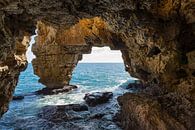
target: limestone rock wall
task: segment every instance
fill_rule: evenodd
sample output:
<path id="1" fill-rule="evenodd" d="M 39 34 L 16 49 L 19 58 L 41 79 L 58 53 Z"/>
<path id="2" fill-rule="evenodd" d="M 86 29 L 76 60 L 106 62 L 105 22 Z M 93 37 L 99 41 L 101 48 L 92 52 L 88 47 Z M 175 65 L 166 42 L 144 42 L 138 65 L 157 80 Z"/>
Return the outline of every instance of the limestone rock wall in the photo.
<path id="1" fill-rule="evenodd" d="M 122 104 L 121 119 L 122 124 L 125 129 L 136 129 L 136 126 L 130 123 L 133 120 L 137 120 L 140 129 L 161 129 L 153 127 L 153 124 L 157 125 L 157 120 L 162 120 L 164 119 L 159 119 L 154 115 L 150 114 L 150 115 L 140 114 L 139 109 L 147 110 L 145 106 L 139 105 L 139 103 L 145 104 L 145 100 L 150 100 L 151 98 L 155 104 L 155 102 L 159 103 L 160 107 L 154 108 L 148 102 L 147 107 L 151 107 L 150 111 L 164 111 L 176 119 L 183 125 L 185 129 L 194 129 L 194 118 L 195 120 L 194 109 L 195 100 L 194 93 L 195 85 L 194 70 L 192 66 L 194 63 L 192 56 L 195 48 L 195 41 L 194 14 L 191 13 L 194 2 L 192 1 L 181 1 L 181 3 L 174 1 L 163 1 L 157 7 L 156 11 L 151 10 L 156 6 L 148 5 L 144 11 L 140 10 L 136 13 L 132 13 L 132 16 L 128 16 L 132 20 L 127 20 L 124 29 L 118 28 L 120 32 L 126 32 L 125 34 L 121 34 L 123 40 L 128 48 L 128 51 L 122 51 L 125 60 L 126 68 L 132 75 L 141 79 L 146 86 L 146 89 L 136 95 L 142 97 L 145 93 L 150 97 L 144 96 L 144 100 L 138 100 L 133 94 L 125 95 L 118 100 Z M 150 116 L 152 115 L 155 120 L 147 123 L 148 119 L 139 116 Z M 168 125 L 166 121 L 171 118 L 166 118 L 161 124 L 166 124 Z M 166 125 L 164 129 L 173 129 Z M 176 125 L 171 127 L 177 128 L 177 123 L 171 123 Z M 143 119 L 142 123 L 138 121 Z M 190 13 L 187 16 L 186 12 Z M 148 14 L 143 16 L 143 13 Z M 134 27 L 130 24 L 136 25 Z M 133 102 L 136 104 L 133 104 L 129 102 Z M 132 114 L 127 115 L 128 112 Z M 177 129 L 183 129 L 181 127 Z"/>
<path id="2" fill-rule="evenodd" d="M 86 54 L 91 52 L 91 48 L 95 45 L 97 46 L 101 46 L 102 42 L 108 43 L 106 37 L 107 39 L 106 31 L 102 30 L 107 28 L 105 24 L 100 18 L 96 17 L 92 19 L 85 19 L 81 20 L 75 25 L 67 29 L 66 25 L 62 26 L 55 26 L 40 21 L 37 23 L 38 35 L 36 38 L 36 44 L 34 44 L 32 50 L 37 58 L 33 60 L 33 66 L 35 74 L 39 76 L 40 78 L 39 82 L 43 83 L 46 87 L 51 88 L 61 88 L 68 84 L 71 79 L 73 69 L 77 65 L 78 61 L 82 59 L 82 54 Z"/>
<path id="3" fill-rule="evenodd" d="M 195 30 L 194 25 L 195 19 L 194 0 L 141 0 L 137 1 L 131 0 L 103 0 L 99 1 L 89 0 L 65 0 L 67 1 L 55 0 L 51 1 L 45 0 L 2 0 L 0 3 L 1 29 L 0 38 L 1 36 L 0 61 L 1 68 L 0 83 L 0 113 L 3 114 L 7 108 L 17 82 L 18 75 L 25 67 L 25 59 L 24 50 L 17 52 L 18 48 L 23 48 L 16 43 L 22 43 L 20 39 L 25 39 L 33 34 L 37 21 L 38 35 L 33 51 L 37 57 L 33 62 L 36 74 L 40 77 L 40 82 L 50 87 L 60 87 L 68 83 L 71 77 L 72 70 L 77 63 L 83 53 L 90 53 L 91 46 L 109 46 L 113 49 L 117 49 L 122 51 L 126 69 L 131 75 L 139 78 L 147 86 L 145 90 L 135 95 L 128 94 L 123 96 L 119 99 L 121 106 L 121 122 L 124 129 L 135 128 L 131 122 L 133 120 L 137 121 L 136 124 L 138 129 L 161 129 L 153 126 L 160 123 L 161 128 L 168 129 L 176 128 L 181 129 L 193 129 L 194 127 L 195 82 L 194 77 L 195 70 L 194 66 L 195 62 L 194 58 L 195 48 Z M 153 109 L 149 115 L 144 113 L 140 115 L 140 111 Z M 150 122 L 144 116 L 150 116 Z"/>
<path id="4" fill-rule="evenodd" d="M 77 64 L 80 57 L 82 56 L 78 53 L 70 52 L 61 46 L 57 45 L 54 40 L 54 39 L 56 35 L 56 31 L 54 28 L 47 26 L 42 23 L 38 23 L 38 37 L 36 37 L 36 42 L 33 46 L 33 51 L 37 58 L 33 60 L 33 66 L 35 74 L 37 74 L 40 78 L 39 82 L 40 82 L 50 88 L 58 88 L 63 87 L 68 84 L 71 78 L 72 73 L 73 69 Z"/>
<path id="5" fill-rule="evenodd" d="M 12 98 L 12 95 L 17 84 L 19 75 L 21 71 L 23 71 L 27 66 L 26 51 L 29 45 L 30 37 L 30 33 L 24 30 L 20 30 L 16 35 L 11 31 L 14 31 L 9 29 L 9 25 L 4 17 L 1 17 L 0 22 L 0 70 L 0 115 L 1 115 L 7 111 L 8 105 Z"/>

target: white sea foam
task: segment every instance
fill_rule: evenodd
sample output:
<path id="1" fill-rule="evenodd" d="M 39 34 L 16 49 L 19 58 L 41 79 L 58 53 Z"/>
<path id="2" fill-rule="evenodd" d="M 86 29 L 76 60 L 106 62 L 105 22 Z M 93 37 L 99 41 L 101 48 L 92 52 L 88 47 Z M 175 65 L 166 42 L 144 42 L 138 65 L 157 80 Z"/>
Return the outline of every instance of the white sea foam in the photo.
<path id="1" fill-rule="evenodd" d="M 26 117 L 33 116 L 37 116 L 38 111 L 44 106 L 49 105 L 63 105 L 75 103 L 81 103 L 85 101 L 83 99 L 86 93 L 99 92 L 113 92 L 114 96 L 111 103 L 115 104 L 117 96 L 119 96 L 128 91 L 122 87 L 133 81 L 131 80 L 137 80 L 137 79 L 130 77 L 129 74 L 124 71 L 124 65 L 122 64 L 79 64 L 75 70 L 73 75 L 71 84 L 77 85 L 78 89 L 75 90 L 68 93 L 58 94 L 59 95 L 40 96 L 36 95 L 32 96 L 25 96 L 24 100 L 17 102 L 16 101 L 10 104 L 10 109 L 0 121 L 0 129 L 4 128 L 4 122 L 6 125 L 5 129 L 10 127 L 6 127 L 10 126 L 13 128 L 17 128 L 21 125 L 29 122 L 33 123 L 33 127 L 42 129 L 34 122 L 35 120 L 29 121 L 31 120 L 26 121 Z M 33 76 L 32 65 L 29 65 L 27 71 L 23 72 L 20 77 L 20 81 L 16 90 L 16 94 L 25 94 L 32 93 L 44 87 L 38 83 L 38 77 L 34 75 Z M 23 121 L 19 123 L 14 121 L 20 116 L 22 116 Z M 25 129 L 28 125 L 20 127 Z"/>
<path id="2" fill-rule="evenodd" d="M 132 80 L 118 80 L 119 84 L 118 84 L 114 86 L 109 86 L 101 87 L 93 89 L 93 87 L 88 87 L 81 85 L 77 85 L 78 87 L 78 89 L 68 93 L 55 95 L 46 96 L 43 98 L 39 99 L 38 103 L 41 105 L 63 105 L 75 103 L 80 103 L 84 101 L 83 99 L 86 93 L 101 92 L 112 92 L 116 95 L 123 94 L 125 92 L 130 91 L 125 89 L 124 89 L 119 86 L 124 85 L 128 85 L 128 83 L 133 82 L 135 82 Z"/>

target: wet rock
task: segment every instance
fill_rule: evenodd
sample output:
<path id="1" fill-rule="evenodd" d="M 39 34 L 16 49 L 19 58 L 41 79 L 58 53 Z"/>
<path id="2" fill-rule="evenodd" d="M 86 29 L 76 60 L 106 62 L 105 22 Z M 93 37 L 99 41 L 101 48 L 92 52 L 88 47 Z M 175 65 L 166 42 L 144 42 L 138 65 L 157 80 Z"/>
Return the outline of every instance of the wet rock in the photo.
<path id="1" fill-rule="evenodd" d="M 105 125 L 105 124 L 101 126 L 102 129 L 107 130 L 116 130 L 120 128 L 116 125 L 114 124 Z"/>
<path id="2" fill-rule="evenodd" d="M 24 96 L 20 95 L 15 95 L 14 97 L 13 95 L 13 100 L 23 100 L 24 98 Z"/>
<path id="3" fill-rule="evenodd" d="M 101 104 L 105 103 L 109 101 L 109 99 L 113 97 L 113 93 L 111 92 L 97 92 L 93 93 L 89 94 L 89 93 L 85 95 L 84 99 L 88 105 L 93 107 L 99 104 Z"/>
<path id="4" fill-rule="evenodd" d="M 100 119 L 106 114 L 104 113 L 97 113 L 92 115 L 91 114 L 90 119 Z"/>
<path id="5" fill-rule="evenodd" d="M 63 86 L 65 87 L 57 89 L 49 88 L 43 88 L 42 90 L 38 90 L 36 93 L 36 94 L 51 95 L 62 93 L 65 93 L 77 88 L 79 88 L 77 86 L 73 85 L 66 85 L 68 86 Z"/>
<path id="6" fill-rule="evenodd" d="M 13 129 L 21 130 L 25 129 L 26 130 L 36 130 L 40 129 L 47 130 L 52 130 L 53 127 L 55 127 L 55 124 L 51 122 L 48 122 L 48 121 L 44 119 L 40 119 L 35 117 L 30 117 L 26 118 L 18 118 L 16 122 L 18 123 L 14 124 L 15 125 L 17 126 L 13 127 Z"/>
<path id="7" fill-rule="evenodd" d="M 143 84 L 139 83 L 130 83 L 130 85 L 129 83 L 127 87 L 126 85 L 126 89 L 144 89 L 145 87 Z"/>
<path id="8" fill-rule="evenodd" d="M 46 106 L 40 109 L 42 110 L 38 113 L 38 117 L 44 119 L 49 120 L 47 121 L 57 122 L 61 122 L 65 120 L 68 120 L 72 117 L 65 112 L 66 111 L 60 110 L 59 111 L 58 106 Z"/>
<path id="9" fill-rule="evenodd" d="M 113 116 L 110 114 L 106 115 L 105 114 L 102 118 L 102 120 L 111 121 L 113 120 Z"/>
<path id="10" fill-rule="evenodd" d="M 91 113 L 90 111 L 78 111 L 70 110 L 66 112 L 73 117 L 72 120 L 84 119 L 88 119 L 86 118 L 90 117 Z"/>
<path id="11" fill-rule="evenodd" d="M 40 109 L 42 110 L 38 113 L 38 117 L 50 121 L 57 123 L 65 121 L 74 120 L 78 120 L 84 118 L 81 115 L 77 114 L 73 114 L 70 112 L 69 114 L 69 111 L 77 111 L 75 112 L 87 111 L 88 109 L 88 107 L 86 105 L 82 104 L 70 104 L 68 105 L 49 106 L 46 106 Z"/>
<path id="12" fill-rule="evenodd" d="M 66 105 L 58 106 L 59 109 L 70 110 L 77 111 L 75 112 L 84 111 L 88 111 L 88 106 L 84 104 L 70 104 Z"/>

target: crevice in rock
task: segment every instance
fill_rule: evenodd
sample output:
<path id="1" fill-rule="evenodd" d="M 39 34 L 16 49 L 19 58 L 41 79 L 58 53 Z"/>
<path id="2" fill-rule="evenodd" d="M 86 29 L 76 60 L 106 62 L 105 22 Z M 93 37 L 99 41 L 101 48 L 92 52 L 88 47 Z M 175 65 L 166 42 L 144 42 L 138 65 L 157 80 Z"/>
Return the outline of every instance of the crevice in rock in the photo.
<path id="1" fill-rule="evenodd" d="M 180 61 L 180 63 L 186 65 L 184 64 L 188 64 L 188 59 L 186 55 L 187 54 L 181 54 Z"/>
<path id="2" fill-rule="evenodd" d="M 195 48 L 194 42 L 195 42 L 194 25 L 192 24 L 187 24 L 183 23 L 182 26 L 180 33 L 178 37 L 178 41 L 177 46 L 180 51 L 185 54 L 186 53 L 194 50 Z"/>
<path id="3" fill-rule="evenodd" d="M 147 56 L 150 57 L 157 55 L 162 52 L 160 51 L 162 50 L 158 49 L 160 48 L 155 46 L 151 48 L 148 53 Z"/>
<path id="4" fill-rule="evenodd" d="M 157 78 L 155 78 L 151 81 L 155 84 L 159 84 L 159 82 Z"/>
<path id="5" fill-rule="evenodd" d="M 192 76 L 195 77 L 195 70 L 193 73 L 192 71 Z"/>
<path id="6" fill-rule="evenodd" d="M 127 49 L 127 45 L 126 47 L 124 41 L 119 37 L 121 36 L 117 36 L 119 35 L 113 33 L 112 35 L 111 33 L 112 38 L 111 39 L 112 42 L 111 47 L 112 49 L 112 43 L 113 45 L 113 49 L 118 50 L 122 50 Z"/>
<path id="7" fill-rule="evenodd" d="M 139 74 L 141 78 L 141 79 L 148 80 L 149 75 L 151 75 L 151 73 L 141 68 L 137 68 L 136 70 L 138 74 L 139 72 Z"/>
<path id="8" fill-rule="evenodd" d="M 130 18 L 133 13 L 132 14 L 133 11 L 129 9 L 122 9 L 124 10 L 120 10 L 119 13 L 119 14 L 127 20 Z"/>
<path id="9" fill-rule="evenodd" d="M 176 77 L 180 79 L 180 78 L 184 78 L 188 76 L 187 72 L 183 69 L 180 69 L 176 71 Z"/>

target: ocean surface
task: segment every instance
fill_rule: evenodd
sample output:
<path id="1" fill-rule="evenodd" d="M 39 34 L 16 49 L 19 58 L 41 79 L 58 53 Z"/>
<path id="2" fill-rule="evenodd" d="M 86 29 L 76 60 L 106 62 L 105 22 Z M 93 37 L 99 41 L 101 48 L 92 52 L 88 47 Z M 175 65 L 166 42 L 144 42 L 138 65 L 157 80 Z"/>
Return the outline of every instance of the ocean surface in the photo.
<path id="1" fill-rule="evenodd" d="M 29 64 L 27 69 L 21 73 L 17 87 L 15 91 L 15 95 L 25 95 L 25 99 L 18 101 L 13 101 L 10 103 L 9 110 L 0 120 L 0 130 L 26 129 L 31 128 L 35 128 L 33 129 L 40 128 L 41 130 L 40 126 L 35 127 L 33 126 L 40 125 L 35 123 L 37 119 L 36 116 L 40 109 L 41 108 L 47 105 L 62 105 L 76 103 L 80 103 L 84 102 L 83 98 L 86 93 L 97 92 L 104 92 L 106 91 L 113 92 L 115 96 L 118 95 L 122 95 L 126 90 L 120 86 L 124 86 L 130 82 L 134 82 L 135 79 L 130 76 L 124 69 L 124 64 L 120 63 L 79 63 L 75 70 L 74 70 L 70 84 L 77 85 L 78 89 L 75 90 L 68 93 L 66 93 L 55 95 L 46 96 L 38 95 L 32 93 L 43 88 L 44 86 L 38 82 L 38 77 L 33 74 L 33 69 L 32 64 Z"/>

